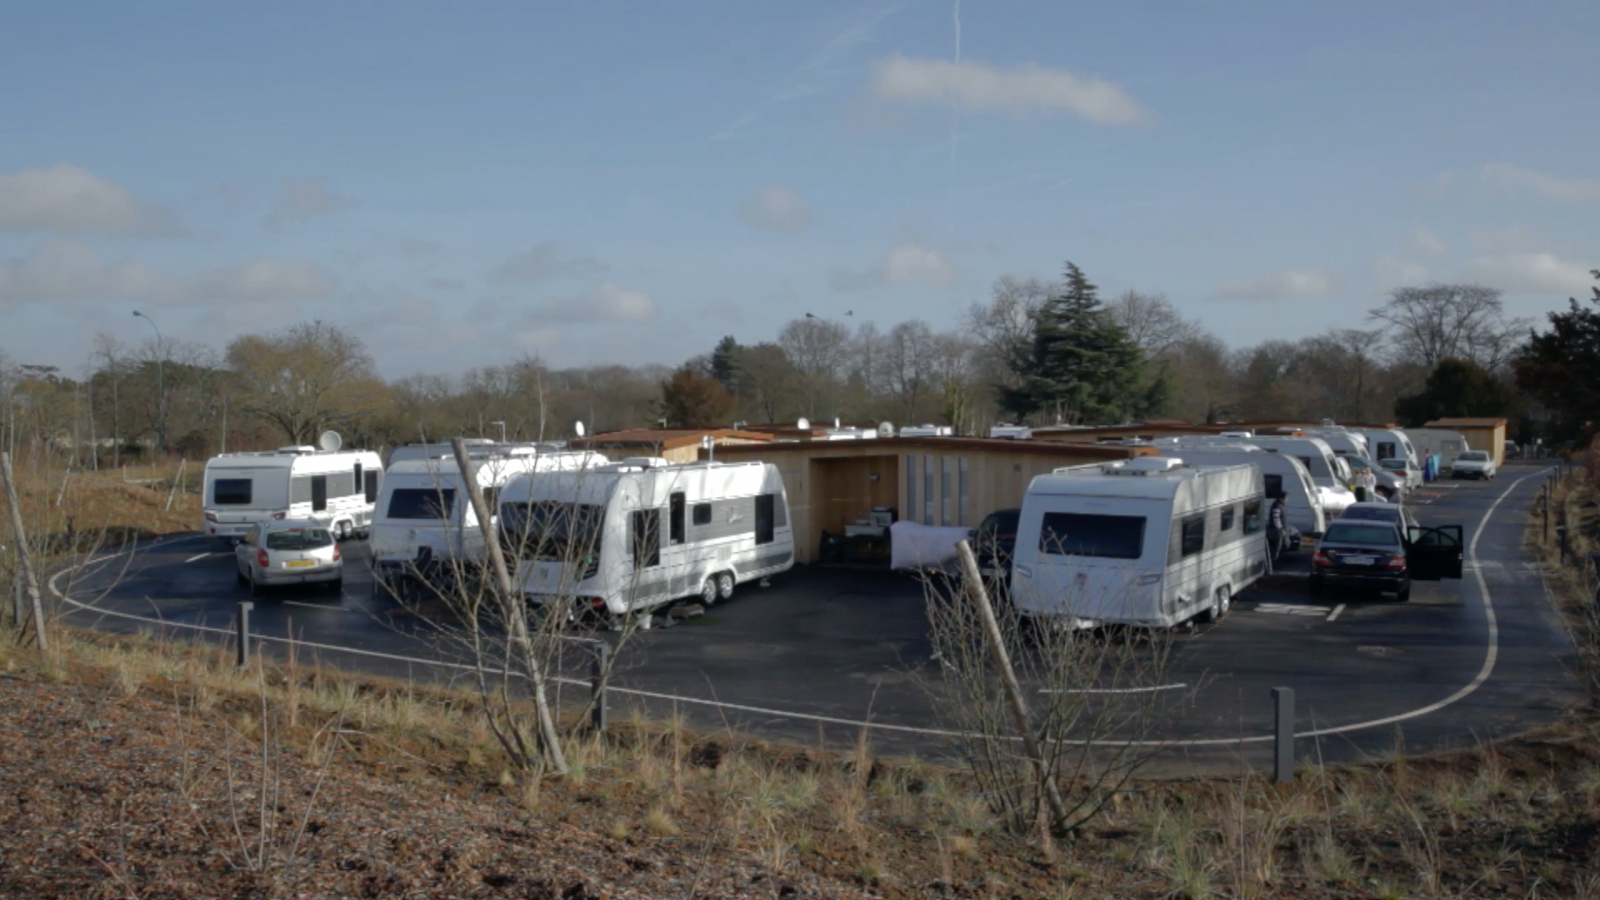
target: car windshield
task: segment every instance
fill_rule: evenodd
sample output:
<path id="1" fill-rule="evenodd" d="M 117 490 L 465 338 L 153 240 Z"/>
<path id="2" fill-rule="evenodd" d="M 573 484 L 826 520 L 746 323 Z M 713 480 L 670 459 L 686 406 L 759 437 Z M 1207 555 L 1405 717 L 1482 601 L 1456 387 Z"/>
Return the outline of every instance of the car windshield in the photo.
<path id="1" fill-rule="evenodd" d="M 1370 546 L 1398 546 L 1398 534 L 1392 526 L 1388 525 L 1344 523 L 1340 522 L 1330 526 L 1324 537 L 1324 543 L 1365 545 Z"/>
<path id="2" fill-rule="evenodd" d="M 321 528 L 297 528 L 271 532 L 266 537 L 266 548 L 270 550 L 282 550 L 289 551 L 318 549 L 330 546 L 333 542 L 330 532 Z"/>

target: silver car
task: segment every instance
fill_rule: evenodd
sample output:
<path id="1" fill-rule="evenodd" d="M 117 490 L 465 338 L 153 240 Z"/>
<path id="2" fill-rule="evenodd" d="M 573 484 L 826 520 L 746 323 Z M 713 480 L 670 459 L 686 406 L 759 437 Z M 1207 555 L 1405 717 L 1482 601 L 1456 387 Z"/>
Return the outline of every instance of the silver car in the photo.
<path id="1" fill-rule="evenodd" d="M 235 550 L 239 582 L 250 584 L 252 596 L 259 596 L 266 587 L 296 584 L 321 584 L 336 592 L 342 589 L 343 560 L 340 550 L 333 536 L 322 523 L 311 520 L 278 520 L 259 523 L 248 530 Z"/>
<path id="2" fill-rule="evenodd" d="M 1404 478 L 1409 488 L 1413 489 L 1420 488 L 1424 482 L 1424 476 L 1420 467 L 1411 465 L 1408 461 L 1401 459 L 1385 459 L 1379 461 L 1379 465 L 1385 471 L 1395 476 Z"/>

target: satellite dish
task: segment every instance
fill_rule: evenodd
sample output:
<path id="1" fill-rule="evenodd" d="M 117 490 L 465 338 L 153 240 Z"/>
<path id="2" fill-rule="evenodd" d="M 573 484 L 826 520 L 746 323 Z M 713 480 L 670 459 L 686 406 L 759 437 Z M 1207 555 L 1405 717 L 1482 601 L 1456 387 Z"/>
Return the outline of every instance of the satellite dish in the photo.
<path id="1" fill-rule="evenodd" d="M 319 445 L 322 450 L 330 452 L 336 451 L 340 449 L 342 445 L 342 437 L 335 431 L 329 430 L 323 432 L 319 437 Z"/>
<path id="2" fill-rule="evenodd" d="M 584 437 L 586 433 L 586 429 L 584 424 L 581 420 L 576 422 L 575 427 L 575 432 L 578 438 Z"/>
<path id="3" fill-rule="evenodd" d="M 797 420 L 797 428 L 801 430 L 808 430 L 811 428 L 811 424 L 808 418 L 802 417 Z"/>
<path id="4" fill-rule="evenodd" d="M 893 436 L 895 432 L 892 422 L 885 420 L 878 424 L 877 429 L 880 436 Z"/>

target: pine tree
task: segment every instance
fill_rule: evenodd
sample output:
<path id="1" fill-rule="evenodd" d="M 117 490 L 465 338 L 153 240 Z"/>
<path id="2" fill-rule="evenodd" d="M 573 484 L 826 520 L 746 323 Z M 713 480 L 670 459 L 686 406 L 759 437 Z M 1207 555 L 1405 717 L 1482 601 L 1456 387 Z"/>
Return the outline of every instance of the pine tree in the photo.
<path id="1" fill-rule="evenodd" d="M 1112 319 L 1097 297 L 1097 289 L 1075 264 L 1067 262 L 1064 291 L 1046 302 L 1037 315 L 1032 352 L 1018 388 L 1004 390 L 1001 405 L 1023 417 L 1037 417 L 1074 423 L 1124 421 L 1129 415 L 1142 411 L 1150 399 L 1141 388 L 1143 359 L 1138 347 Z"/>
<path id="2" fill-rule="evenodd" d="M 724 389 L 732 393 L 740 392 L 738 365 L 738 358 L 742 348 L 738 342 L 731 334 L 722 338 L 714 348 L 711 358 L 711 374 L 721 384 Z"/>

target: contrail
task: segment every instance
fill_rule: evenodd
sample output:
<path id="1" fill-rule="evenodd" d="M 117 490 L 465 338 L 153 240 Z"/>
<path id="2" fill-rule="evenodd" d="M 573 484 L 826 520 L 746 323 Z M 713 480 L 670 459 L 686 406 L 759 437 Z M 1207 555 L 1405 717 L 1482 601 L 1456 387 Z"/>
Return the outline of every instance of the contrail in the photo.
<path id="1" fill-rule="evenodd" d="M 948 184 L 947 195 L 947 217 L 946 232 L 953 232 L 953 194 L 955 179 L 959 125 L 957 109 L 952 105 L 951 110 Z M 960 0 L 954 0 L 953 8 L 954 38 L 954 62 L 959 66 L 961 59 L 961 37 Z"/>

